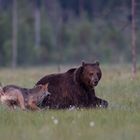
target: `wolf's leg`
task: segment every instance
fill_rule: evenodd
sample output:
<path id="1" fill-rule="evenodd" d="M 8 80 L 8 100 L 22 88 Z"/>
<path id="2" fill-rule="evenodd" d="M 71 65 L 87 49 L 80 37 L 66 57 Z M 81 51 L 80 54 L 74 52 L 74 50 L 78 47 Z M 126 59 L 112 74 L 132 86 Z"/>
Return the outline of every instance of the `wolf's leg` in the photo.
<path id="1" fill-rule="evenodd" d="M 24 98 L 22 94 L 18 94 L 18 101 L 19 105 L 23 111 L 24 109 L 25 111 L 25 103 Z"/>
<path id="2" fill-rule="evenodd" d="M 34 98 L 29 98 L 28 103 L 29 108 L 32 110 L 40 110 L 40 109 L 36 104 L 33 99 Z"/>
<path id="3" fill-rule="evenodd" d="M 6 106 L 8 109 L 13 110 L 15 109 L 13 104 L 12 104 L 10 100 L 6 100 L 1 103 Z"/>

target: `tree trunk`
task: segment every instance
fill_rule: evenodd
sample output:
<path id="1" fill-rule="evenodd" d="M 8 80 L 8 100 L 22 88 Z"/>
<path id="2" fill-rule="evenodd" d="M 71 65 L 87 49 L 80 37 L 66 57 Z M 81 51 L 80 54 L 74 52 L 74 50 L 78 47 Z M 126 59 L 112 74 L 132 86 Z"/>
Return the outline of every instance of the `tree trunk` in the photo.
<path id="1" fill-rule="evenodd" d="M 135 14 L 135 7 L 136 5 L 135 0 L 132 0 L 132 7 L 131 11 L 132 17 L 132 49 L 131 47 L 132 51 L 132 79 L 135 79 L 136 77 L 136 29 Z"/>
<path id="2" fill-rule="evenodd" d="M 79 14 L 81 18 L 84 12 L 84 0 L 79 0 Z"/>
<path id="3" fill-rule="evenodd" d="M 12 68 L 16 68 L 17 64 L 17 35 L 18 29 L 17 25 L 18 27 L 17 14 L 17 0 L 13 0 L 13 11 L 12 15 L 13 13 L 13 17 L 12 30 L 13 28 L 12 35 Z"/>
<path id="4" fill-rule="evenodd" d="M 34 12 L 35 18 L 35 47 L 38 48 L 40 47 L 40 39 L 41 41 L 40 36 L 40 4 L 39 0 L 35 0 L 35 8 Z"/>

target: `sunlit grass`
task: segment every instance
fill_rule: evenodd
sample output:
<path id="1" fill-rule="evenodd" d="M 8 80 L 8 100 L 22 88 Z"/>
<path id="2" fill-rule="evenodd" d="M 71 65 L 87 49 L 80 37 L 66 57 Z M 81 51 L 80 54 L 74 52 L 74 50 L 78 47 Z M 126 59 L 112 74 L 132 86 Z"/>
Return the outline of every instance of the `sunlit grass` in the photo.
<path id="1" fill-rule="evenodd" d="M 44 140 L 139 140 L 140 136 L 140 76 L 140 72 L 138 71 L 136 80 L 131 80 L 130 66 L 119 66 L 102 66 L 103 76 L 101 81 L 96 88 L 96 95 L 109 101 L 109 108 L 105 110 L 104 109 L 82 110 L 48 110 L 40 112 L 20 111 L 21 110 L 12 111 L 8 110 L 4 107 L 0 107 L 0 140 L 39 140 L 37 139 Z M 18 68 L 17 70 L 3 69 L 0 70 L 0 80 L 4 85 L 9 84 L 16 84 L 25 87 L 31 87 L 43 76 L 49 73 L 57 72 L 57 67 L 52 67 L 26 68 Z M 68 66 L 66 67 L 62 67 L 62 71 L 64 71 L 70 67 Z"/>

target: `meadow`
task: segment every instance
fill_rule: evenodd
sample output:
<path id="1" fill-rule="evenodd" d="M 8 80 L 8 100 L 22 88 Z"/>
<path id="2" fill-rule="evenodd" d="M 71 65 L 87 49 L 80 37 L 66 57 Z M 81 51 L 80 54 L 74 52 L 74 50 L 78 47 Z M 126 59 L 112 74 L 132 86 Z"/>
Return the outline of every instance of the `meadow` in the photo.
<path id="1" fill-rule="evenodd" d="M 140 140 L 140 69 L 138 69 L 136 81 L 131 79 L 131 70 L 129 65 L 103 65 L 102 68 L 103 76 L 99 84 L 96 88 L 96 95 L 109 101 L 109 105 L 108 109 L 91 109 L 87 110 L 83 109 L 77 110 L 47 110 L 39 112 L 23 111 L 19 110 L 11 111 L 4 107 L 0 105 L 0 140 L 40 140 L 103 140 Z M 17 84 L 17 85 L 29 88 L 34 86 L 35 83 L 44 75 L 52 73 L 57 72 L 57 66 L 51 66 L 49 67 L 35 67 L 29 68 L 27 67 L 14 70 L 7 68 L 0 68 L 0 81 L 3 85 L 12 84 Z M 72 66 L 63 66 L 60 71 L 65 71 Z"/>

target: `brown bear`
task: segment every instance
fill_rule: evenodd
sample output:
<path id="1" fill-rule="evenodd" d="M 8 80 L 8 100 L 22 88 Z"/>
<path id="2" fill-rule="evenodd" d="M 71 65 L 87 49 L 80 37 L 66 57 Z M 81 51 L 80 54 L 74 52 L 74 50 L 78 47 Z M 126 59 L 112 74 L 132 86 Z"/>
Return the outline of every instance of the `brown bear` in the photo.
<path id="1" fill-rule="evenodd" d="M 101 107 L 105 108 L 108 106 L 108 102 L 99 98 L 95 95 L 95 91 L 94 87 L 97 86 L 97 85 L 101 78 L 102 74 L 99 64 L 99 62 L 89 63 L 82 62 L 82 66 L 81 66 L 77 68 L 73 68 L 64 73 L 57 74 L 53 74 L 47 75 L 40 79 L 36 84 L 37 85 L 49 83 L 48 90 L 51 94 L 51 95 L 44 99 L 42 103 L 42 107 L 45 107 L 53 109 L 63 109 L 73 107 L 73 106 L 79 108 L 90 108 Z"/>

